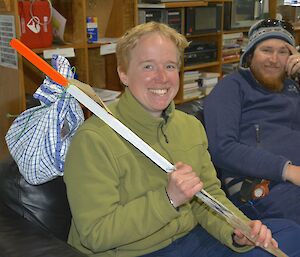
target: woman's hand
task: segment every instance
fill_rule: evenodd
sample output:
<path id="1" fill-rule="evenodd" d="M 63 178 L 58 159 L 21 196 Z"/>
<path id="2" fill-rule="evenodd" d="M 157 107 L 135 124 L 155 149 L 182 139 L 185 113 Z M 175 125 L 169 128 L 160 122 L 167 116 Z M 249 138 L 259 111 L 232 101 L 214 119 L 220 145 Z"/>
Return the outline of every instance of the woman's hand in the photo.
<path id="1" fill-rule="evenodd" d="M 203 184 L 200 179 L 194 171 L 193 173 L 192 167 L 183 163 L 179 162 L 175 164 L 176 170 L 168 174 L 169 179 L 168 184 L 166 188 L 167 194 L 172 201 L 175 208 L 191 200 L 192 197 L 203 188 Z"/>
<path id="2" fill-rule="evenodd" d="M 276 248 L 278 248 L 278 244 L 276 240 L 272 238 L 272 234 L 270 230 L 271 229 L 268 229 L 266 225 L 262 224 L 262 222 L 258 220 L 254 220 L 249 222 L 249 224 L 252 230 L 251 231 L 251 241 L 246 237 L 244 235 L 239 229 L 235 229 L 233 239 L 235 243 L 242 246 L 246 245 L 251 246 L 256 245 L 254 246 L 259 246 L 265 248 L 266 248 L 271 245 Z"/>

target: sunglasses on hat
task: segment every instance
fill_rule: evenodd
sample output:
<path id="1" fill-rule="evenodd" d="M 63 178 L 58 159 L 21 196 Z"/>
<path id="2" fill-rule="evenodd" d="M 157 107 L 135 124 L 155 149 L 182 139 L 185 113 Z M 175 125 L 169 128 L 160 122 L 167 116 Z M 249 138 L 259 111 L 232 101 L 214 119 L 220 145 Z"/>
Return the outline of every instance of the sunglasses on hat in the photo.
<path id="1" fill-rule="evenodd" d="M 292 35 L 294 36 L 294 28 L 292 24 L 283 20 L 271 19 L 270 18 L 261 21 L 251 27 L 250 32 L 249 30 L 249 35 L 252 35 L 253 32 L 261 28 L 276 27 L 280 27 L 286 30 Z"/>

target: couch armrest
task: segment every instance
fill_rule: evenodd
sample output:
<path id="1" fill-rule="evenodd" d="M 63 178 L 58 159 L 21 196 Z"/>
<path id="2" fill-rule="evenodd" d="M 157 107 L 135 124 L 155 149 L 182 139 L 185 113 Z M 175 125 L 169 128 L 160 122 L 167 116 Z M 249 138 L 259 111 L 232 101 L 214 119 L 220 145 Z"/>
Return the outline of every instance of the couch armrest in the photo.
<path id="1" fill-rule="evenodd" d="M 70 246 L 70 245 L 48 233 L 35 224 L 34 224 L 17 214 L 2 203 L 0 203 L 0 248 L 1 256 L 12 257 L 22 257 L 26 256 L 35 257 L 86 257 L 86 256 Z"/>

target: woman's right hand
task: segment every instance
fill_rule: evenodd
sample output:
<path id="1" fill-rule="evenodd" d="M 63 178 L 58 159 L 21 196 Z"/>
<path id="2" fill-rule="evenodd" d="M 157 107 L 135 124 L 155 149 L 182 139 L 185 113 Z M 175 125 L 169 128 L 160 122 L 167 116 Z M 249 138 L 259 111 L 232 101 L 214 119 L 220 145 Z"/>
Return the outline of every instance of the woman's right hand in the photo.
<path id="1" fill-rule="evenodd" d="M 168 196 L 172 200 L 174 207 L 178 207 L 183 204 L 191 200 L 196 193 L 202 190 L 203 186 L 203 182 L 200 179 L 194 171 L 193 173 L 192 167 L 188 165 L 181 162 L 175 163 L 176 170 L 168 174 L 168 183 L 166 189 Z"/>
<path id="2" fill-rule="evenodd" d="M 247 245 L 251 246 L 252 245 L 260 246 L 264 248 L 266 248 L 270 246 L 271 245 L 276 248 L 278 248 L 278 244 L 276 240 L 272 238 L 272 234 L 270 229 L 259 220 L 253 220 L 249 222 L 249 226 L 251 227 L 251 236 L 253 239 L 253 241 L 248 240 L 248 239 L 243 233 L 241 230 L 237 229 L 234 230 L 234 234 L 233 239 L 237 244 L 242 246 Z"/>

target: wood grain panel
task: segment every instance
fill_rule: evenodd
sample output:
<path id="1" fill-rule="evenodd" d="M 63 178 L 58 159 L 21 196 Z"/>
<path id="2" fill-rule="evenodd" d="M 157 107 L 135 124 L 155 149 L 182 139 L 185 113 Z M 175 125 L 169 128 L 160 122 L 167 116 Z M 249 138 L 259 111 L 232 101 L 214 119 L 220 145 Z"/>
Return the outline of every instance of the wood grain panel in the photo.
<path id="1" fill-rule="evenodd" d="M 11 0 L 0 0 L 0 11 L 7 11 L 7 12 L 11 11 Z"/>
<path id="2" fill-rule="evenodd" d="M 19 70 L 10 68 L 2 67 L 0 65 L 0 74 L 2 74 L 0 77 L 0 94 L 1 98 L 0 105 L 0 160 L 8 154 L 8 150 L 4 138 L 12 122 L 15 118 L 17 116 L 25 109 L 25 101 L 24 90 L 23 86 L 20 86 L 20 81 L 23 75 L 19 74 Z"/>

